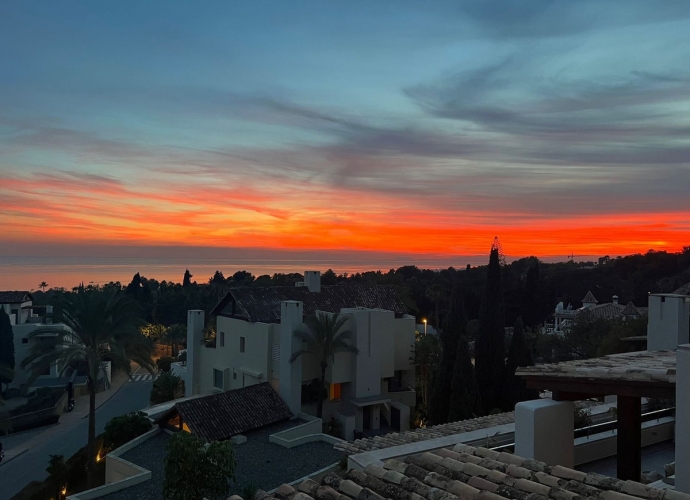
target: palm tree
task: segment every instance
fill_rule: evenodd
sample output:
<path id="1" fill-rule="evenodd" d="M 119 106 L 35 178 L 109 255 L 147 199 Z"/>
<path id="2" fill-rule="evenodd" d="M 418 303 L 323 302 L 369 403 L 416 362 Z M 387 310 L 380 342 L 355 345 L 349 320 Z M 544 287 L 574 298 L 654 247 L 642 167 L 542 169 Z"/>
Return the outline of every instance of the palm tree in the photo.
<path id="1" fill-rule="evenodd" d="M 171 326 L 168 331 L 165 337 L 166 342 L 170 343 L 172 350 L 172 357 L 176 359 L 177 357 L 177 349 L 179 345 L 183 345 L 186 341 L 187 335 L 187 330 L 186 325 L 180 324 L 179 323 Z"/>
<path id="2" fill-rule="evenodd" d="M 22 363 L 22 367 L 31 366 L 34 377 L 43 370 L 56 363 L 61 367 L 60 373 L 63 374 L 73 361 L 84 361 L 88 372 L 89 412 L 87 454 L 87 482 L 91 488 L 94 483 L 94 469 L 96 457 L 95 402 L 98 380 L 101 375 L 105 376 L 105 361 L 111 360 L 115 366 L 121 366 L 131 377 L 131 360 L 153 373 L 153 364 L 151 358 L 153 350 L 151 342 L 140 334 L 139 329 L 141 322 L 136 312 L 137 308 L 128 296 L 118 292 L 86 291 L 82 285 L 73 295 L 67 297 L 60 311 L 59 321 L 66 325 L 71 331 L 48 326 L 37 329 L 28 336 L 37 339 L 26 359 Z"/>
<path id="3" fill-rule="evenodd" d="M 153 404 L 157 404 L 175 400 L 181 390 L 181 377 L 178 376 L 171 373 L 163 373 L 154 381 L 151 393 L 150 402 Z"/>
<path id="4" fill-rule="evenodd" d="M 325 389 L 325 376 L 329 361 L 334 362 L 336 353 L 347 352 L 358 354 L 359 350 L 349 342 L 352 338 L 354 331 L 343 328 L 348 317 L 339 317 L 339 313 L 331 314 L 320 312 L 314 316 L 310 316 L 305 320 L 306 330 L 296 330 L 293 335 L 302 341 L 303 345 L 302 349 L 293 353 L 290 359 L 290 363 L 294 362 L 298 357 L 308 354 L 316 358 L 320 365 L 320 387 L 322 391 L 318 401 L 317 412 L 317 417 L 321 419 L 323 411 L 323 402 L 326 398 Z"/>
<path id="5" fill-rule="evenodd" d="M 39 285 L 38 287 L 44 292 L 45 290 L 49 285 L 44 281 L 42 281 Z"/>

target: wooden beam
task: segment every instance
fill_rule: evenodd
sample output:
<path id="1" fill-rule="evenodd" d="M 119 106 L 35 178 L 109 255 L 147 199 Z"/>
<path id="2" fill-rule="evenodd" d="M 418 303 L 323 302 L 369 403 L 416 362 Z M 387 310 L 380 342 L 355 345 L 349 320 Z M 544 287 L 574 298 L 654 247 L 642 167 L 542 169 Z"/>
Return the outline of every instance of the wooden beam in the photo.
<path id="1" fill-rule="evenodd" d="M 617 419 L 618 423 L 617 442 L 617 478 L 623 480 L 630 480 L 639 482 L 641 475 L 641 397 L 633 397 L 619 396 L 617 403 Z"/>

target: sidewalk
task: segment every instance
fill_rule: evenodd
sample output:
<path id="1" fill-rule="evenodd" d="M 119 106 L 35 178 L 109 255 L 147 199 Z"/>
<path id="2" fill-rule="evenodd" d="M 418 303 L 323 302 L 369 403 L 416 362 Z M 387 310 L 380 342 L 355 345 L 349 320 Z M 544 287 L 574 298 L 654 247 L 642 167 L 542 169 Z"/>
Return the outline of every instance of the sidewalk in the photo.
<path id="1" fill-rule="evenodd" d="M 5 450 L 5 458 L 0 464 L 0 468 L 13 459 L 27 451 L 37 444 L 51 439 L 52 436 L 63 432 L 76 425 L 84 418 L 88 417 L 89 407 L 89 394 L 76 398 L 74 408 L 72 412 L 67 412 L 62 414 L 58 423 L 54 425 L 47 426 L 44 431 L 25 442 L 11 449 Z M 104 391 L 96 394 L 96 408 L 98 408 L 116 394 L 129 379 L 125 372 L 120 371 L 111 382 L 110 387 Z"/>

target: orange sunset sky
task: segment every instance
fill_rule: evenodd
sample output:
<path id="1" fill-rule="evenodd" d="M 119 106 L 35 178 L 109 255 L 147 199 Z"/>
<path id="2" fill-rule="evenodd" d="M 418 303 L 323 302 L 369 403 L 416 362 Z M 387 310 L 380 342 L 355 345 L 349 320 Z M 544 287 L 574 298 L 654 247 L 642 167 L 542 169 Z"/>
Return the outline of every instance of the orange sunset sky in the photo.
<path id="1" fill-rule="evenodd" d="M 547 260 L 629 254 L 651 249 L 677 251 L 690 242 L 690 73 L 686 65 L 690 47 L 686 29 L 690 8 L 682 2 L 661 10 L 646 2 L 554 2 L 536 9 L 529 2 L 505 9 L 480 1 L 456 3 L 340 3 L 276 2 L 253 8 L 233 2 L 210 3 L 202 10 L 191 4 L 157 5 L 122 2 L 116 10 L 108 4 L 17 4 L 5 7 L 0 26 L 0 257 L 65 255 L 115 257 L 125 249 L 164 247 L 194 255 L 198 247 L 245 249 L 247 258 L 257 249 L 279 258 L 288 251 L 391 256 L 429 260 L 486 254 L 496 234 L 509 257 L 536 255 Z"/>

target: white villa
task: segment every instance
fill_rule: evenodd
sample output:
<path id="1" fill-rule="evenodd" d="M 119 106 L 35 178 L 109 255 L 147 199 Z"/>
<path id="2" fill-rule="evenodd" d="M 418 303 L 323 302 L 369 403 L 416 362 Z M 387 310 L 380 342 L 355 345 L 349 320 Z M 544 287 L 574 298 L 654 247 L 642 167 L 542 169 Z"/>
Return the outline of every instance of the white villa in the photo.
<path id="1" fill-rule="evenodd" d="M 22 369 L 21 363 L 28 355 L 33 344 L 51 336 L 48 332 L 38 338 L 30 339 L 29 335 L 35 330 L 49 324 L 56 330 L 69 330 L 65 324 L 52 324 L 52 318 L 53 310 L 52 306 L 38 307 L 33 305 L 33 297 L 28 291 L 0 291 L 0 308 L 6 312 L 10 319 L 14 337 L 15 358 L 14 377 L 13 382 L 9 384 L 9 388 L 18 388 L 27 382 L 30 376 L 29 370 Z M 59 367 L 56 362 L 50 369 L 45 371 L 38 377 L 37 384 L 47 383 L 49 379 L 59 379 Z"/>
<path id="2" fill-rule="evenodd" d="M 546 332 L 561 335 L 565 334 L 565 330 L 573 325 L 578 315 L 585 313 L 591 315 L 595 318 L 604 318 L 608 319 L 623 318 L 637 318 L 647 313 L 647 308 L 637 307 L 631 302 L 625 305 L 619 303 L 619 298 L 616 294 L 612 298 L 612 302 L 599 304 L 590 290 L 582 300 L 582 307 L 574 310 L 570 304 L 565 308 L 563 302 L 559 302 L 554 311 L 554 320 L 553 327 L 549 327 Z"/>
<path id="3" fill-rule="evenodd" d="M 415 318 L 408 315 L 394 288 L 385 286 L 355 286 L 345 285 L 321 286 L 319 271 L 306 271 L 304 282 L 294 287 L 249 287 L 231 289 L 210 314 L 217 316 L 217 330 L 215 342 L 203 343 L 204 311 L 188 311 L 187 365 L 173 364 L 173 371 L 184 378 L 187 396 L 236 389 L 268 381 L 285 401 L 293 413 L 314 413 L 315 405 L 306 398 L 310 386 L 320 375 L 317 361 L 310 355 L 302 356 L 290 363 L 290 355 L 303 347 L 293 332 L 304 327 L 304 317 L 320 312 L 344 314 L 349 320 L 345 325 L 354 332 L 353 342 L 360 354 L 338 353 L 325 374 L 330 396 L 324 405 L 323 419 L 337 418 L 342 424 L 346 436 L 351 439 L 356 431 L 375 430 L 387 425 L 396 430 L 407 431 L 416 401 L 414 386 L 414 365 L 410 358 L 415 338 Z"/>

